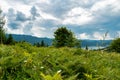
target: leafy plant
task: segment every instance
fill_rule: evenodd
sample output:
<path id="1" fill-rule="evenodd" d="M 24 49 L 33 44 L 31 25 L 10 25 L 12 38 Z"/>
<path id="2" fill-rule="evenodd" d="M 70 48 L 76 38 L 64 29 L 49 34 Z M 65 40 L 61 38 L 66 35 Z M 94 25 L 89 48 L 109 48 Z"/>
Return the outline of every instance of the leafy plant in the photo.
<path id="1" fill-rule="evenodd" d="M 50 75 L 46 75 L 42 73 L 41 72 L 41 76 L 43 77 L 43 80 L 63 80 L 62 77 L 58 71 L 57 73 L 52 76 Z"/>

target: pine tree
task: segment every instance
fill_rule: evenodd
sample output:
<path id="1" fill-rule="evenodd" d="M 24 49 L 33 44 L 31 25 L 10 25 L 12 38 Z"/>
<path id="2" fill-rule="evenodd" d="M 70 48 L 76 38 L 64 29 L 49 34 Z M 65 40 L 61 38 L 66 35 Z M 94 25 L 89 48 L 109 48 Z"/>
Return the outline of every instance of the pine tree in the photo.
<path id="1" fill-rule="evenodd" d="M 42 40 L 40 45 L 41 47 L 45 47 L 45 45 L 44 40 Z"/>
<path id="2" fill-rule="evenodd" d="M 88 50 L 88 46 L 86 45 L 85 49 Z"/>
<path id="3" fill-rule="evenodd" d="M 7 39 L 6 44 L 10 45 L 14 44 L 14 40 L 11 34 L 10 33 Z"/>

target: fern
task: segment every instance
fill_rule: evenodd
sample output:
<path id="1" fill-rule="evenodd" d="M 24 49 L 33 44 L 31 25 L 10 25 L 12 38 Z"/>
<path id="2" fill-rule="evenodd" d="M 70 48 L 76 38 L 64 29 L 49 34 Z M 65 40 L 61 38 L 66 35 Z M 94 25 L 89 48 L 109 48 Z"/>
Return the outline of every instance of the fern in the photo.
<path id="1" fill-rule="evenodd" d="M 57 73 L 52 76 L 50 75 L 46 75 L 42 73 L 41 72 L 41 76 L 42 76 L 44 80 L 63 80 L 61 74 L 57 72 Z"/>

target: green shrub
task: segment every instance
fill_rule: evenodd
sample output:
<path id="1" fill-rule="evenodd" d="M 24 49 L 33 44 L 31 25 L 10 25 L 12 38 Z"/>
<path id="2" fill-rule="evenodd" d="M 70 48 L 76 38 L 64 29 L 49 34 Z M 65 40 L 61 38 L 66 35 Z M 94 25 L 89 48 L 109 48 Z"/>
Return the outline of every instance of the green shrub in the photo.
<path id="1" fill-rule="evenodd" d="M 120 54 L 120 38 L 116 38 L 118 39 L 113 40 L 111 44 L 110 45 L 110 50 L 117 52 L 119 52 Z"/>

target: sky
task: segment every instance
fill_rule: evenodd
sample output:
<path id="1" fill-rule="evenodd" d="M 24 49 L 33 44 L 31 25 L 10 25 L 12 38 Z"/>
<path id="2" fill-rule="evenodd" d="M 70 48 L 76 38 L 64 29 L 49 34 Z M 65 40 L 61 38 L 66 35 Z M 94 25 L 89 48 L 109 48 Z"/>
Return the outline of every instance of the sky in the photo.
<path id="1" fill-rule="evenodd" d="M 12 34 L 19 34 L 30 35 L 38 37 L 43 37 L 54 38 L 54 33 L 56 30 L 57 29 L 62 26 L 65 26 L 74 33 L 75 37 L 79 39 L 96 39 L 100 40 L 104 38 L 105 34 L 107 34 L 105 38 L 106 40 L 109 39 L 113 39 L 120 36 L 120 0 L 0 0 L 0 8 L 2 9 L 3 13 L 4 16 L 5 14 L 6 23 L 5 28 L 7 33 Z"/>

